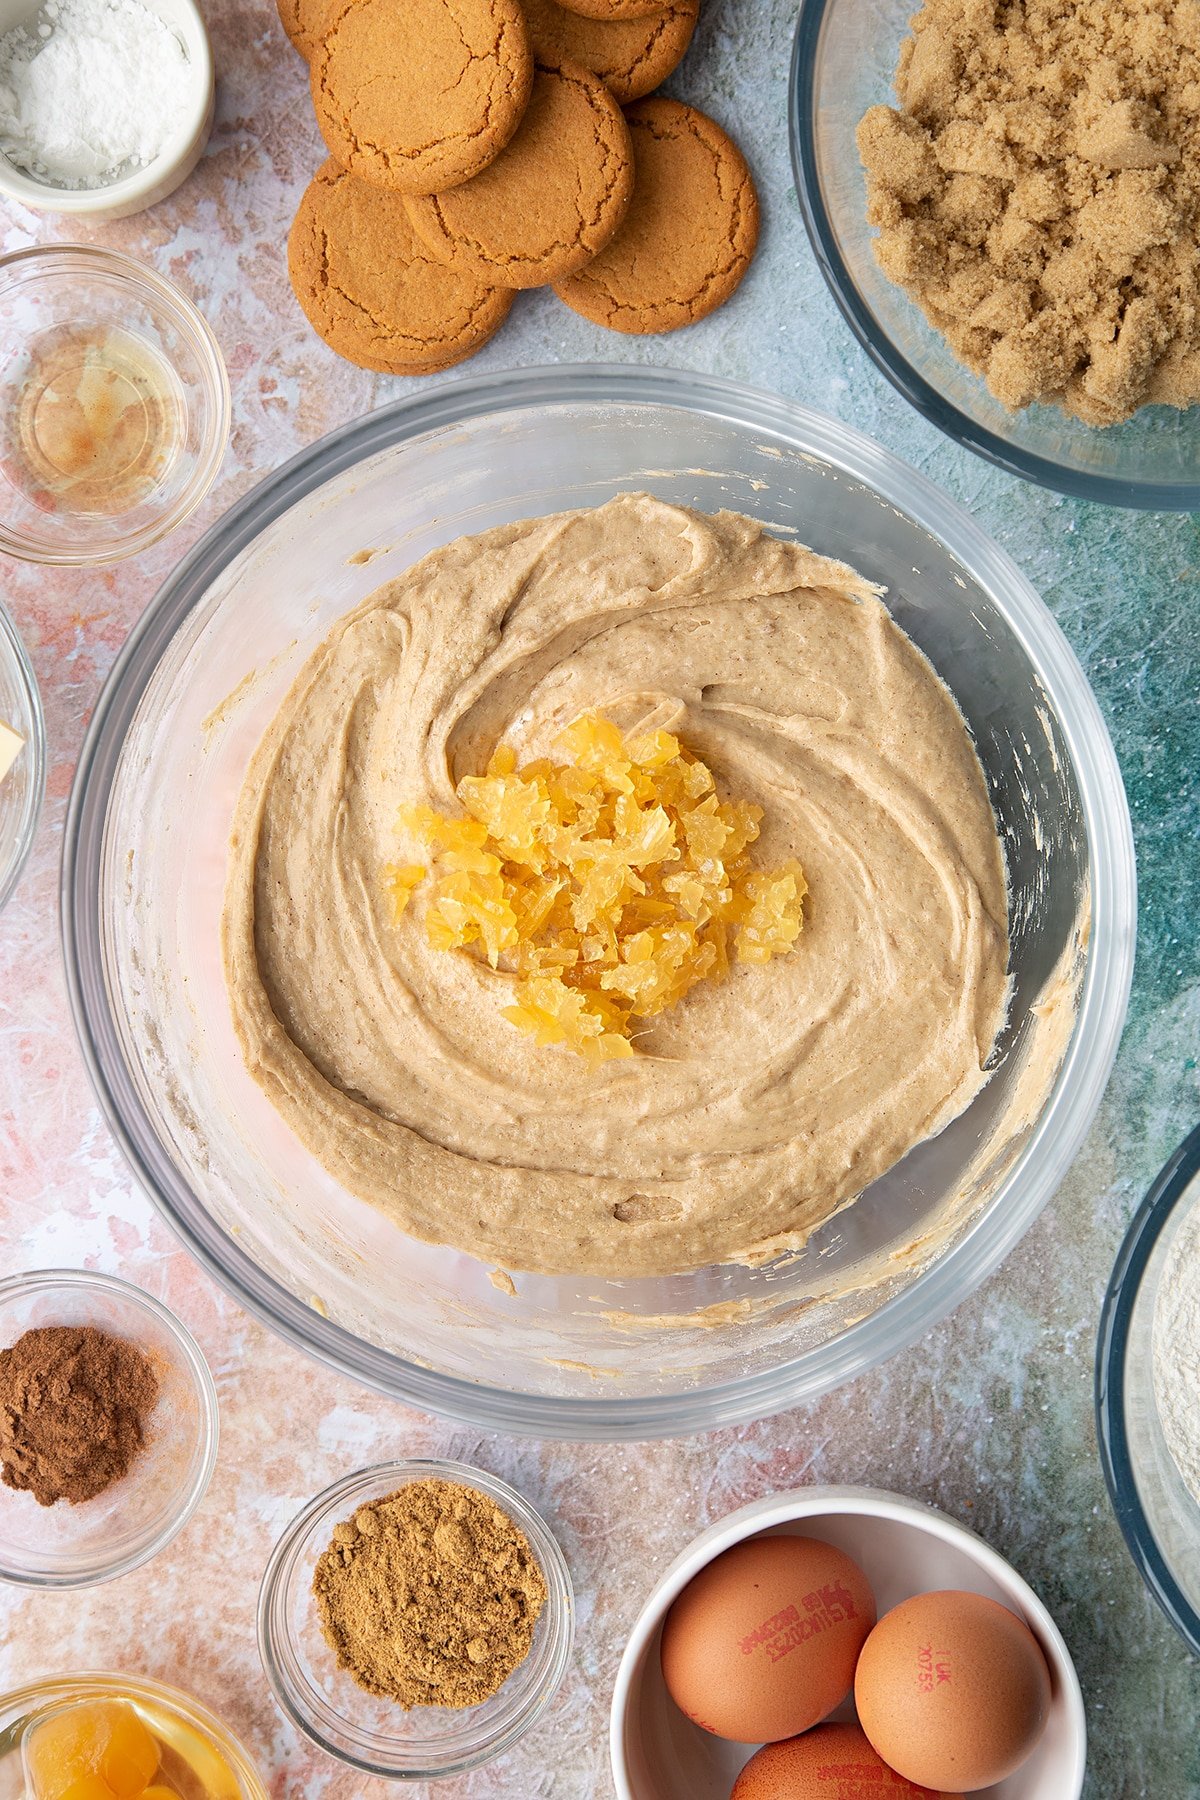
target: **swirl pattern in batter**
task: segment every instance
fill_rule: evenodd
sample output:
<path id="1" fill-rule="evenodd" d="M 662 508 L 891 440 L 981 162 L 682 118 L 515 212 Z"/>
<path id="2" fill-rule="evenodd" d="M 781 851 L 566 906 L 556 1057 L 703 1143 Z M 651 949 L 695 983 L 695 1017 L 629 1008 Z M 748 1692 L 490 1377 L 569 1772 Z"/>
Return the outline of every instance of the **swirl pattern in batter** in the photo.
<path id="1" fill-rule="evenodd" d="M 767 1255 L 793 1245 L 975 1098 L 1007 1007 L 1007 901 L 1003 855 L 979 759 L 952 696 L 867 581 L 738 514 L 703 515 L 630 493 L 600 507 L 502 526 L 437 549 L 341 620 L 305 665 L 251 762 L 235 820 L 224 924 L 226 969 L 236 1029 L 250 1071 L 309 1149 L 353 1192 L 389 1212 L 405 1230 L 512 1268 L 556 1273 L 657 1274 Z M 378 872 L 396 856 L 396 812 L 405 801 L 455 813 L 454 785 L 506 741 L 521 760 L 548 753 L 559 731 L 590 708 L 632 729 L 649 717 L 679 734 L 730 793 L 764 808 L 758 852 L 772 866 L 798 857 L 809 883 L 805 928 L 794 954 L 697 987 L 639 1037 L 636 1057 L 592 1068 L 566 1050 L 539 1047 L 503 1020 L 512 980 L 478 959 L 428 947 L 418 898 L 398 921 Z"/>

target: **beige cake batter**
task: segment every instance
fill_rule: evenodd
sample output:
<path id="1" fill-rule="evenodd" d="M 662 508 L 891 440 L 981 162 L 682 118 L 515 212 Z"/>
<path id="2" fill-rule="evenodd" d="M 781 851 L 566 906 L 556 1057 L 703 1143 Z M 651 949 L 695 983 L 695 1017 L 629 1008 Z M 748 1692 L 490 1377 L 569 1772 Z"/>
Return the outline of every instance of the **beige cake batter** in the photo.
<path id="1" fill-rule="evenodd" d="M 732 513 L 711 517 L 625 494 L 600 508 L 503 526 L 437 550 L 343 618 L 307 663 L 254 756 L 236 814 L 225 918 L 225 956 L 235 1024 L 251 1072 L 311 1151 L 346 1185 L 417 1235 L 515 1269 L 631 1275 L 681 1270 L 792 1245 L 973 1099 L 1007 1006 L 1006 890 L 1002 855 L 981 769 L 953 698 L 861 577 Z M 396 812 L 406 800 L 456 813 L 455 781 L 482 768 L 500 738 L 524 758 L 545 753 L 565 724 L 592 707 L 630 728 L 654 710 L 713 769 L 724 791 L 765 808 L 758 850 L 764 865 L 799 857 L 809 884 L 805 928 L 793 954 L 698 987 L 638 1039 L 638 1056 L 593 1069 L 568 1050 L 539 1047 L 502 1018 L 512 982 L 471 957 L 428 947 L 418 896 L 397 923 L 379 872 L 397 855 Z"/>

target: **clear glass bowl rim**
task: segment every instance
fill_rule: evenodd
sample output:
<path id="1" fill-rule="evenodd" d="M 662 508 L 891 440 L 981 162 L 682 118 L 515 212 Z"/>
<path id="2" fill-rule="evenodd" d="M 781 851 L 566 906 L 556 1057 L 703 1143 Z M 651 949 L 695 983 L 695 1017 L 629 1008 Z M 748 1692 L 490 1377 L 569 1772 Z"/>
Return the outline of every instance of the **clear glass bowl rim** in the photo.
<path id="1" fill-rule="evenodd" d="M 294 1725 L 331 1757 L 366 1774 L 397 1781 L 438 1779 L 464 1772 L 502 1755 L 532 1728 L 551 1704 L 565 1676 L 574 1643 L 574 1591 L 568 1566 L 555 1536 L 541 1514 L 518 1490 L 486 1470 L 456 1461 L 436 1458 L 409 1458 L 363 1467 L 342 1477 L 316 1495 L 290 1521 L 273 1549 L 262 1578 L 257 1611 L 257 1629 L 260 1658 L 275 1700 Z M 276 1643 L 275 1609 L 283 1604 L 278 1597 L 311 1526 L 324 1517 L 331 1530 L 367 1490 L 421 1479 L 437 1479 L 473 1486 L 488 1494 L 524 1531 L 546 1576 L 549 1642 L 547 1677 L 525 1706 L 494 1739 L 452 1761 L 401 1770 L 355 1754 L 329 1740 L 302 1707 L 282 1666 Z"/>
<path id="2" fill-rule="evenodd" d="M 62 548 L 10 529 L 0 517 L 0 551 L 20 560 L 55 567 L 105 567 L 143 552 L 183 523 L 203 500 L 218 476 L 230 435 L 233 402 L 222 349 L 208 321 L 183 291 L 153 268 L 128 255 L 96 245 L 56 242 L 30 245 L 0 256 L 0 285 L 11 269 L 36 262 L 44 275 L 79 273 L 80 266 L 107 274 L 143 292 L 172 315 L 177 326 L 190 341 L 205 378 L 211 410 L 196 466 L 177 498 L 162 514 L 127 536 L 101 547 L 74 545 Z"/>
<path id="3" fill-rule="evenodd" d="M 23 1683 L 19 1687 L 0 1693 L 0 1713 L 17 1706 L 65 1699 L 76 1693 L 82 1698 L 92 1692 L 103 1694 L 117 1687 L 126 1696 L 166 1703 L 192 1724 L 201 1727 L 233 1764 L 252 1800 L 268 1800 L 267 1788 L 240 1739 L 211 1709 L 184 1691 L 149 1677 L 108 1670 L 86 1670 L 55 1675 Z"/>
<path id="4" fill-rule="evenodd" d="M 1095 1408 L 1100 1459 L 1113 1510 L 1130 1554 L 1150 1593 L 1194 1653 L 1200 1654 L 1200 1616 L 1180 1587 L 1151 1527 L 1140 1498 L 1131 1454 L 1125 1412 L 1125 1379 L 1131 1320 L 1148 1264 L 1182 1197 L 1200 1171 L 1200 1124 L 1175 1151 L 1152 1184 L 1131 1223 L 1117 1255 L 1100 1316 L 1095 1373 Z"/>
<path id="5" fill-rule="evenodd" d="M 0 636 L 11 655 L 18 683 L 24 692 L 32 729 L 23 753 L 32 759 L 32 775 L 27 785 L 23 813 L 17 837 L 15 854 L 9 869 L 0 876 L 0 910 L 15 888 L 33 845 L 45 792 L 47 773 L 47 745 L 44 714 L 38 683 L 27 651 L 17 629 L 2 600 L 0 600 Z"/>
<path id="6" fill-rule="evenodd" d="M 1131 822 L 1119 768 L 1098 704 L 1064 635 L 1026 578 L 968 515 L 929 481 L 854 429 L 778 396 L 691 371 L 586 363 L 527 369 L 449 382 L 351 422 L 313 444 L 249 491 L 198 543 L 161 588 L 126 641 L 98 700 L 79 759 L 66 820 L 61 878 L 62 923 L 68 991 L 82 1051 L 99 1104 L 138 1181 L 202 1265 L 243 1306 L 286 1339 L 354 1379 L 426 1412 L 472 1426 L 544 1437 L 614 1441 L 678 1435 L 767 1416 L 829 1391 L 907 1346 L 964 1300 L 1002 1261 L 1035 1219 L 1065 1174 L 1099 1105 L 1120 1040 L 1132 977 L 1136 914 L 1136 881 Z M 868 1319 L 793 1362 L 705 1389 L 630 1398 L 530 1395 L 461 1379 L 394 1356 L 326 1319 L 263 1272 L 199 1205 L 165 1155 L 125 1068 L 103 976 L 98 882 L 107 805 L 123 742 L 146 684 L 182 622 L 220 572 L 291 504 L 359 461 L 399 443 L 492 414 L 589 403 L 662 406 L 729 419 L 751 430 L 767 429 L 861 481 L 921 524 L 1003 600 L 1005 617 L 1039 670 L 1055 708 L 1075 769 L 1091 852 L 1092 936 L 1076 1028 L 1054 1090 L 1013 1172 L 983 1218 L 964 1238 Z"/>
<path id="7" fill-rule="evenodd" d="M 792 57 L 788 100 L 790 149 L 796 193 L 812 251 L 842 317 L 872 361 L 911 406 L 955 442 L 1019 478 L 1075 498 L 1128 508 L 1190 512 L 1200 509 L 1200 482 L 1150 482 L 1081 472 L 1011 444 L 956 407 L 915 369 L 878 325 L 861 298 L 847 266 L 821 194 L 814 133 L 815 103 L 813 86 L 821 31 L 834 0 L 800 0 Z"/>
<path id="8" fill-rule="evenodd" d="M 72 1269 L 40 1269 L 22 1272 L 0 1279 L 0 1302 L 11 1297 L 32 1297 L 41 1289 L 65 1286 L 114 1296 L 124 1303 L 142 1307 L 161 1324 L 177 1347 L 193 1381 L 199 1402 L 201 1444 L 196 1475 L 180 1507 L 153 1536 L 118 1560 L 109 1562 L 99 1557 L 85 1573 L 63 1576 L 47 1571 L 13 1571 L 0 1560 L 0 1582 L 43 1590 L 80 1589 L 105 1583 L 140 1568 L 167 1546 L 185 1526 L 203 1499 L 216 1464 L 219 1438 L 219 1404 L 215 1384 L 205 1358 L 188 1329 L 166 1305 L 143 1289 L 119 1277 L 97 1272 Z"/>

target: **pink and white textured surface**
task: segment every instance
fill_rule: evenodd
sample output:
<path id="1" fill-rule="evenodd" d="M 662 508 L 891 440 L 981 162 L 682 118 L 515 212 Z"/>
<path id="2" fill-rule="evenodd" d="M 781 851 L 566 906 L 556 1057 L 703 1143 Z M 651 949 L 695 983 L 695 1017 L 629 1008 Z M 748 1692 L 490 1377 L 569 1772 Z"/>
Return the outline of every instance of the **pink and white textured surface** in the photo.
<path id="1" fill-rule="evenodd" d="M 218 123 L 206 158 L 185 188 L 149 214 L 82 234 L 151 262 L 191 292 L 214 326 L 229 364 L 235 405 L 233 441 L 219 486 L 190 526 L 138 563 L 99 573 L 0 568 L 0 584 L 42 681 L 51 751 L 48 800 L 32 862 L 0 922 L 0 1269 L 79 1265 L 119 1271 L 165 1299 L 195 1332 L 218 1380 L 223 1434 L 217 1475 L 198 1515 L 164 1555 L 136 1575 L 78 1596 L 0 1590 L 0 1691 L 43 1673 L 99 1665 L 148 1673 L 193 1690 L 245 1737 L 279 1800 L 378 1800 L 386 1790 L 325 1760 L 283 1722 L 264 1683 L 253 1636 L 258 1579 L 274 1539 L 300 1503 L 345 1470 L 398 1454 L 440 1453 L 478 1462 L 520 1486 L 556 1527 L 577 1584 L 580 1626 L 573 1668 L 548 1720 L 504 1761 L 436 1788 L 448 1800 L 587 1800 L 610 1793 L 605 1740 L 609 1692 L 624 1636 L 654 1578 L 703 1524 L 770 1490 L 812 1481 L 866 1482 L 926 1498 L 975 1526 L 1039 1589 L 1067 1635 L 1089 1700 L 1094 1800 L 1185 1800 L 1200 1793 L 1193 1664 L 1142 1591 L 1107 1508 L 1091 1426 L 1091 1377 L 1097 1309 L 1122 1229 L 1142 1189 L 1195 1115 L 1200 963 L 1187 895 L 1197 890 L 1195 663 L 1200 656 L 1195 525 L 1084 507 L 1016 484 L 939 439 L 880 382 L 836 316 L 802 236 L 786 156 L 786 83 L 794 0 L 705 0 L 700 32 L 672 86 L 739 132 L 763 191 L 765 232 L 756 266 L 732 305 L 668 340 L 616 340 L 574 318 L 546 292 L 519 296 L 510 321 L 473 369 L 581 359 L 673 362 L 776 388 L 852 421 L 925 469 L 967 503 L 1041 587 L 1084 660 L 1107 712 L 1130 787 L 1143 874 L 1143 943 L 1131 1026 L 1099 1124 L 1059 1198 L 997 1277 L 914 1349 L 813 1408 L 688 1441 L 614 1448 L 533 1443 L 455 1430 L 363 1392 L 301 1358 L 241 1313 L 182 1253 L 132 1182 L 93 1104 L 70 1026 L 57 941 L 57 869 L 65 804 L 82 733 L 114 654 L 168 569 L 207 524 L 260 475 L 333 426 L 416 387 L 343 366 L 309 333 L 288 289 L 282 247 L 301 186 L 322 158 L 301 67 L 266 0 L 205 0 L 219 74 Z M 0 212 L 2 247 L 74 235 L 51 219 Z"/>

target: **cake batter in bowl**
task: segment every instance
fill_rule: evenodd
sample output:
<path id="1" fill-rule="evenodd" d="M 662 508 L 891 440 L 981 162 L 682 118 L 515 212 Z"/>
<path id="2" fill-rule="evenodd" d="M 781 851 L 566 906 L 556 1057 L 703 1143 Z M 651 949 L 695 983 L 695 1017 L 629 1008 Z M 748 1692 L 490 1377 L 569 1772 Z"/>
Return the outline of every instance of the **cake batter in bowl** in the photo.
<path id="1" fill-rule="evenodd" d="M 76 781 L 63 874 L 67 954 L 77 1019 L 102 1104 L 141 1180 L 205 1266 L 273 1327 L 354 1377 L 442 1415 L 539 1435 L 634 1437 L 711 1426 L 778 1410 L 850 1378 L 918 1336 L 984 1279 L 1033 1221 L 1077 1150 L 1107 1080 L 1128 998 L 1136 899 L 1128 812 L 1111 746 L 1084 677 L 1045 608 L 1012 564 L 934 488 L 866 440 L 791 403 L 692 374 L 592 367 L 530 371 L 451 384 L 362 420 L 314 446 L 240 502 L 169 580 L 133 635 L 101 700 Z M 388 579 L 464 534 L 603 502 L 638 489 L 669 506 L 741 513 L 882 585 L 894 619 L 926 655 L 957 701 L 978 751 L 1008 864 L 1011 1003 L 988 1083 L 960 1116 L 903 1158 L 790 1254 L 675 1273 L 529 1273 L 407 1234 L 393 1216 L 347 1190 L 301 1142 L 247 1072 L 231 1020 L 219 934 L 232 820 L 248 763 L 302 666 L 333 625 Z"/>

